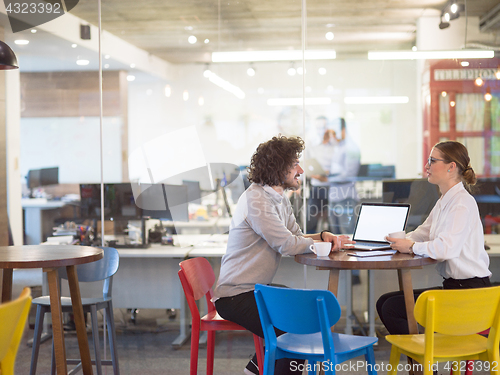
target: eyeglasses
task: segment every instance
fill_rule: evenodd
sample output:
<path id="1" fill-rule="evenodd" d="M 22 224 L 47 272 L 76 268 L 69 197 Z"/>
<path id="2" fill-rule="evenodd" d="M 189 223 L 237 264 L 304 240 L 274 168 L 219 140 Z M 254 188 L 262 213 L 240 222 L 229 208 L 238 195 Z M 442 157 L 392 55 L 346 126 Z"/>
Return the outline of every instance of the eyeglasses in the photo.
<path id="1" fill-rule="evenodd" d="M 437 161 L 441 161 L 445 162 L 448 160 L 443 159 L 439 159 L 431 157 L 429 157 L 427 162 L 429 166 L 436 162 Z"/>

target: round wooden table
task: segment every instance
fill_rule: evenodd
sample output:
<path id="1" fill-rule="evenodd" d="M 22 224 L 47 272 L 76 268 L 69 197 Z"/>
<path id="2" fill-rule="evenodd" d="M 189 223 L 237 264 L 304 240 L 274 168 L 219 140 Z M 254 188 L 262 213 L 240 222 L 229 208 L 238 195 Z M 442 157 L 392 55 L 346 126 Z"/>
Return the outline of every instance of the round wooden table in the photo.
<path id="1" fill-rule="evenodd" d="M 331 253 L 328 257 L 318 257 L 313 253 L 295 255 L 296 262 L 307 265 L 314 266 L 318 269 L 330 271 L 328 285 L 328 289 L 337 296 L 338 288 L 339 274 L 340 270 L 388 270 L 392 269 L 397 270 L 400 288 L 404 293 L 405 302 L 408 319 L 409 333 L 418 333 L 417 324 L 414 315 L 414 299 L 411 275 L 411 268 L 418 268 L 438 263 L 434 259 L 399 253 L 383 256 L 357 257 L 348 255 L 348 253 L 354 253 L 353 249 Z"/>
<path id="2" fill-rule="evenodd" d="M 103 258 L 103 252 L 100 248 L 66 245 L 29 245 L 25 246 L 0 246 L 0 267 L 3 271 L 2 294 L 2 303 L 12 299 L 12 285 L 13 269 L 32 268 L 41 268 L 47 273 L 51 306 L 52 326 L 57 374 L 68 374 L 67 368 L 62 321 L 62 312 L 60 298 L 59 280 L 56 270 L 61 267 L 66 267 L 76 329 L 82 365 L 83 373 L 87 375 L 92 374 L 92 367 L 88 341 L 76 269 L 75 265 L 93 262 Z"/>

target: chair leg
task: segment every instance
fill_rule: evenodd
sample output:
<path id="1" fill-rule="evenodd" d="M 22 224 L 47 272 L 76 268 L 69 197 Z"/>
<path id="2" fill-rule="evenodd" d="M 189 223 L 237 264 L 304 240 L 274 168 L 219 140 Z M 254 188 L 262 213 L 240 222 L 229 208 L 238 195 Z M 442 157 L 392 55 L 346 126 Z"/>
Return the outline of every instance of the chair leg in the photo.
<path id="1" fill-rule="evenodd" d="M 119 366 L 117 353 L 116 342 L 116 335 L 112 303 L 110 300 L 106 309 L 106 318 L 108 327 L 108 333 L 110 350 L 113 368 L 113 375 L 120 375 Z"/>
<path id="2" fill-rule="evenodd" d="M 214 365 L 214 361 L 215 339 L 215 331 L 208 331 L 207 334 L 207 375 L 213 375 Z"/>
<path id="3" fill-rule="evenodd" d="M 262 338 L 254 334 L 253 336 L 254 340 L 254 344 L 256 352 L 257 357 L 257 361 L 259 370 L 259 374 L 262 375 L 264 374 L 264 342 Z"/>
<path id="4" fill-rule="evenodd" d="M 473 374 L 474 362 L 473 360 L 470 360 L 466 361 L 466 368 L 465 375 L 471 375 Z"/>
<path id="5" fill-rule="evenodd" d="M 387 375 L 396 375 L 397 373 L 397 367 L 399 363 L 400 357 L 401 356 L 399 351 L 396 346 L 392 345 L 391 349 L 389 365 L 390 365 Z"/>
<path id="6" fill-rule="evenodd" d="M 102 375 L 101 354 L 99 340 L 99 334 L 98 325 L 97 310 L 96 305 L 92 305 L 90 308 L 91 315 L 92 333 L 94 347 L 95 359 L 96 371 L 98 375 Z"/>
<path id="7" fill-rule="evenodd" d="M 366 351 L 365 358 L 367 364 L 368 370 L 368 375 L 377 375 L 377 371 L 375 369 L 376 362 L 375 361 L 374 351 L 373 346 L 366 347 Z"/>
<path id="8" fill-rule="evenodd" d="M 199 348 L 199 339 L 200 333 L 199 329 L 199 324 L 197 325 L 193 322 L 191 330 L 191 347 L 190 370 L 190 375 L 197 375 L 198 354 Z"/>
<path id="9" fill-rule="evenodd" d="M 44 316 L 45 312 L 41 305 L 37 305 L 36 316 L 33 341 L 32 346 L 32 352 L 30 368 L 30 375 L 35 375 L 36 373 L 37 364 L 39 352 L 41 338 L 43 327 Z"/>

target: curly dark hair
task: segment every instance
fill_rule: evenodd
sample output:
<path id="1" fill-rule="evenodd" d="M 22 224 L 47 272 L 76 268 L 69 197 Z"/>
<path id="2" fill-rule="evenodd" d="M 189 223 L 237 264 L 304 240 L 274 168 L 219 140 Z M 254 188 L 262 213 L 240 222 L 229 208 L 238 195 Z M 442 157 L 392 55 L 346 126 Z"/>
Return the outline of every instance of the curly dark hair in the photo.
<path id="1" fill-rule="evenodd" d="M 248 178 L 250 182 L 258 183 L 271 186 L 281 186 L 284 182 L 287 174 L 304 149 L 304 141 L 299 137 L 287 137 L 280 134 L 265 143 L 261 143 L 257 148 L 251 159 L 251 163 L 248 169 Z"/>

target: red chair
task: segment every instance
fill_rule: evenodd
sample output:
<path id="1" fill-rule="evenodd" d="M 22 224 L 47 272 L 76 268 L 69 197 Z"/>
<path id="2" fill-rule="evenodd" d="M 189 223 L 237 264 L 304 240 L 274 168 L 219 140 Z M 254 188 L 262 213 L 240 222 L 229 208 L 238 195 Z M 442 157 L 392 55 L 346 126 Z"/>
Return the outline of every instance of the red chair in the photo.
<path id="1" fill-rule="evenodd" d="M 188 304 L 192 316 L 191 343 L 190 375 L 197 375 L 200 330 L 208 332 L 207 347 L 207 375 L 213 375 L 215 336 L 215 331 L 228 330 L 238 331 L 239 330 L 247 330 L 239 325 L 230 321 L 221 318 L 216 311 L 215 306 L 211 300 L 213 296 L 212 287 L 215 281 L 215 276 L 212 268 L 207 259 L 199 257 L 186 260 L 179 264 L 181 268 L 178 273 Z M 263 373 L 263 359 L 264 355 L 262 338 L 254 334 L 254 341 L 260 375 Z M 196 301 L 200 300 L 205 295 L 209 313 L 201 318 Z"/>
<path id="2" fill-rule="evenodd" d="M 473 360 L 467 360 L 466 363 L 465 370 L 465 374 L 463 375 L 471 375 L 473 374 L 474 362 Z M 488 329 L 486 330 L 478 333 L 481 335 L 488 335 L 490 330 L 491 329 Z M 450 375 L 453 375 L 453 366 L 450 371 Z"/>

